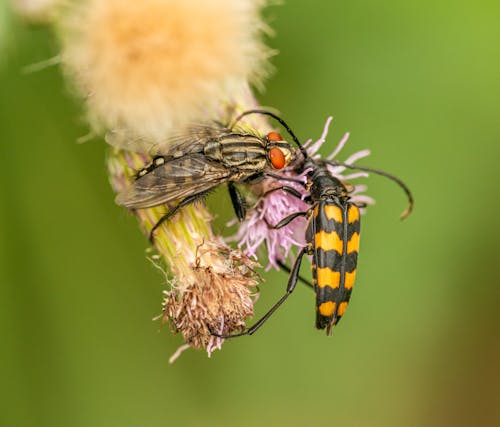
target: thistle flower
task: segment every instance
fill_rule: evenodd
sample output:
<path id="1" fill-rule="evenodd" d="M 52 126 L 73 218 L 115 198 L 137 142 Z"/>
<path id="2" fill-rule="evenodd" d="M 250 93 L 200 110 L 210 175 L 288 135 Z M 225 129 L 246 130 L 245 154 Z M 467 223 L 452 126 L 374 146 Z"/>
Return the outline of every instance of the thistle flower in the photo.
<path id="1" fill-rule="evenodd" d="M 112 187 L 118 194 L 131 184 L 136 171 L 150 162 L 154 146 L 167 148 L 163 142 L 192 124 L 214 120 L 226 123 L 228 116 L 256 106 L 249 84 L 260 85 L 269 68 L 266 61 L 272 52 L 259 40 L 260 32 L 267 29 L 258 16 L 263 0 L 145 0 L 138 2 L 87 0 L 81 3 L 72 1 L 56 23 L 62 45 L 61 60 L 66 74 L 85 102 L 88 119 L 97 135 L 119 130 L 121 134 L 133 136 L 129 141 L 111 147 L 107 162 Z M 245 320 L 252 315 L 255 289 L 260 279 L 254 272 L 255 263 L 239 251 L 231 250 L 210 228 L 211 216 L 201 201 L 183 208 L 171 219 L 163 223 L 155 232 L 155 247 L 169 269 L 170 288 L 164 294 L 162 321 L 169 322 L 173 330 L 182 334 L 187 346 L 207 349 L 208 355 L 224 341 L 211 335 L 209 329 L 222 334 L 230 334 L 244 328 Z M 173 205 L 133 210 L 145 234 L 149 235 L 152 228 Z M 264 119 L 255 117 L 241 123 L 263 132 L 269 128 Z M 184 346 L 172 357 L 177 357 Z"/>
<path id="2" fill-rule="evenodd" d="M 253 316 L 253 303 L 257 295 L 251 287 L 258 285 L 258 277 L 253 268 L 258 265 L 250 260 L 239 251 L 229 250 L 225 245 L 212 243 L 201 246 L 194 268 L 197 274 L 198 282 L 194 285 L 180 292 L 177 282 L 171 284 L 171 290 L 165 292 L 163 320 L 169 319 L 173 330 L 182 332 L 185 342 L 196 348 L 205 347 L 209 357 L 214 349 L 220 349 L 223 339 L 212 336 L 209 331 L 214 331 L 220 334 L 225 334 L 245 329 L 245 319 Z M 221 261 L 221 254 L 226 262 L 220 263 L 208 264 L 202 261 L 208 253 L 212 259 Z"/>
<path id="3" fill-rule="evenodd" d="M 257 249 L 264 243 L 266 247 L 268 256 L 268 264 L 266 269 L 274 268 L 279 269 L 278 261 L 283 262 L 292 257 L 292 248 L 296 246 L 303 247 L 305 243 L 305 234 L 306 220 L 302 217 L 294 219 L 290 224 L 279 229 L 272 229 L 269 225 L 275 225 L 287 216 L 293 213 L 306 211 L 309 206 L 303 201 L 285 192 L 277 190 L 269 193 L 258 200 L 251 213 L 239 229 L 235 236 L 229 239 L 238 241 L 238 248 L 244 248 L 245 253 L 249 256 L 257 258 Z M 328 117 L 321 136 L 314 144 L 310 139 L 304 145 L 310 158 L 318 159 L 322 156 L 317 152 L 326 141 L 332 117 Z M 275 188 L 279 188 L 286 182 L 287 186 L 292 187 L 301 193 L 303 198 L 308 194 L 304 186 L 290 181 L 278 181 L 272 178 L 266 180 L 262 183 L 258 193 L 263 194 Z M 343 181 L 369 176 L 364 172 L 360 172 L 342 175 L 346 167 L 340 166 L 328 166 L 329 171 L 332 175 Z M 355 185 L 350 194 L 353 202 L 368 204 L 373 204 L 374 200 L 370 197 L 362 194 L 367 188 L 363 185 Z M 298 175 L 292 167 L 288 167 L 281 175 L 286 177 L 300 180 L 306 184 L 307 169 Z M 348 157 L 344 163 L 351 165 L 358 160 L 369 155 L 369 150 L 362 150 Z M 333 160 L 343 148 L 350 134 L 346 133 L 335 149 L 326 159 Z"/>
<path id="4" fill-rule="evenodd" d="M 163 139 L 188 124 L 212 118 L 220 119 L 219 112 L 249 82 L 260 86 L 269 69 L 267 59 L 273 52 L 260 41 L 259 34 L 267 28 L 258 17 L 263 0 L 143 0 L 139 2 L 125 2 L 121 0 L 88 0 L 69 8 L 65 17 L 59 23 L 59 31 L 63 43 L 62 60 L 67 72 L 86 101 L 90 120 L 98 130 L 124 127 L 137 134 L 158 139 Z"/>
<path id="5" fill-rule="evenodd" d="M 63 0 L 11 0 L 12 7 L 15 12 L 25 19 L 33 23 L 42 24 L 49 23 L 54 19 Z"/>
<path id="6" fill-rule="evenodd" d="M 170 322 L 173 330 L 182 334 L 185 341 L 189 347 L 206 349 L 209 355 L 216 348 L 220 349 L 223 340 L 211 336 L 210 330 L 227 334 L 243 329 L 247 318 L 253 316 L 253 307 L 254 291 L 260 280 L 254 269 L 258 264 L 248 258 L 239 251 L 232 250 L 224 244 L 221 238 L 214 235 L 210 227 L 211 218 L 204 206 L 191 206 L 182 209 L 174 219 L 163 224 L 156 235 L 155 244 L 160 255 L 169 267 L 173 277 L 169 276 L 170 290 L 166 291 L 161 318 L 163 323 Z M 129 185 L 130 170 L 136 169 L 147 159 L 146 155 L 113 149 L 108 159 L 108 166 L 112 186 L 118 193 Z M 138 210 L 136 214 L 143 230 L 147 234 L 163 215 L 165 206 Z"/>

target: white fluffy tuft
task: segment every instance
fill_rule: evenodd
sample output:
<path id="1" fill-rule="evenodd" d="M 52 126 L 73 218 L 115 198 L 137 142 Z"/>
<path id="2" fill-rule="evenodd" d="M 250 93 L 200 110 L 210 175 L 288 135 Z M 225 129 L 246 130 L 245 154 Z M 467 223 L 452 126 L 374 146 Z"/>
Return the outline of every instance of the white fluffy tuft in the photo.
<path id="1" fill-rule="evenodd" d="M 58 9 L 62 2 L 62 0 L 11 0 L 11 4 L 14 11 L 23 18 L 30 22 L 44 24 L 49 23 L 53 20 L 57 13 Z"/>
<path id="2" fill-rule="evenodd" d="M 90 118 L 98 130 L 125 127 L 138 134 L 158 139 L 170 134 L 173 129 L 211 116 L 251 82 L 258 85 L 266 74 L 270 51 L 260 40 L 259 35 L 265 28 L 259 17 L 259 10 L 264 2 L 260 0 L 145 0 L 137 1 L 111 0 L 89 0 L 70 9 L 60 22 L 63 47 L 62 59 L 67 71 L 86 100 Z"/>

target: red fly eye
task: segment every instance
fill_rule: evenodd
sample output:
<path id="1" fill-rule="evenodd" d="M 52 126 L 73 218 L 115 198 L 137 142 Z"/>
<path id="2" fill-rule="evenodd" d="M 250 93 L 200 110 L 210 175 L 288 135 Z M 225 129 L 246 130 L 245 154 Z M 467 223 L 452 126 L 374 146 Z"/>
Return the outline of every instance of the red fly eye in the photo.
<path id="1" fill-rule="evenodd" d="M 284 154 L 282 150 L 276 147 L 274 147 L 270 149 L 269 153 L 270 161 L 272 165 L 275 169 L 281 169 L 285 167 L 286 163 L 286 159 Z"/>
<path id="2" fill-rule="evenodd" d="M 267 134 L 267 138 L 271 141 L 283 141 L 283 139 L 281 135 L 277 132 L 274 132 L 274 131 Z"/>

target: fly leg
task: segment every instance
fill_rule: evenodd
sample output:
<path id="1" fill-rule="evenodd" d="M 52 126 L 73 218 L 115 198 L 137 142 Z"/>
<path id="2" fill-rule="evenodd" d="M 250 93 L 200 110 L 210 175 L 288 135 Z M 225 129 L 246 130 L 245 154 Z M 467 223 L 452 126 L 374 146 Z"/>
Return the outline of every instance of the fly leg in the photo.
<path id="1" fill-rule="evenodd" d="M 237 337 L 245 335 L 251 335 L 257 331 L 269 318 L 283 303 L 289 296 L 295 288 L 298 280 L 300 267 L 302 259 L 305 253 L 306 253 L 310 250 L 306 247 L 303 247 L 299 253 L 293 265 L 286 289 L 286 293 L 282 296 L 266 314 L 252 326 L 244 331 L 239 333 L 228 335 L 219 334 L 212 332 L 209 327 L 211 335 L 221 338 L 230 338 Z"/>
<path id="2" fill-rule="evenodd" d="M 190 204 L 201 198 L 207 194 L 208 194 L 209 190 L 193 195 L 189 196 L 184 199 L 180 202 L 173 208 L 170 210 L 163 216 L 160 219 L 152 228 L 149 235 L 149 240 L 151 244 L 154 244 L 154 240 L 155 238 L 154 234 L 156 230 L 162 224 L 166 221 L 174 216 L 181 208 Z"/>
<path id="3" fill-rule="evenodd" d="M 233 183 L 229 181 L 228 188 L 232 204 L 236 215 L 239 221 L 241 222 L 245 219 L 247 208 L 246 202 L 244 198 Z"/>

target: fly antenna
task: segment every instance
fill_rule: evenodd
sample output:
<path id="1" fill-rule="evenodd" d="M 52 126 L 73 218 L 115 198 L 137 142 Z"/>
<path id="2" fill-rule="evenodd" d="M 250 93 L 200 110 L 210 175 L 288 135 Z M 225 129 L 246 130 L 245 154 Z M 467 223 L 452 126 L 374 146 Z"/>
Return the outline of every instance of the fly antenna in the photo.
<path id="1" fill-rule="evenodd" d="M 229 128 L 232 129 L 236 124 L 239 121 L 244 117 L 251 114 L 260 114 L 269 116 L 273 118 L 281 124 L 289 134 L 292 138 L 295 144 L 297 145 L 305 159 L 307 159 L 308 155 L 306 150 L 302 144 L 299 141 L 297 137 L 285 121 L 280 117 L 276 114 L 270 111 L 266 110 L 256 109 L 248 110 L 242 113 L 236 117 L 232 124 Z"/>
<path id="2" fill-rule="evenodd" d="M 414 203 L 413 195 L 410 190 L 402 180 L 395 176 L 386 172 L 376 169 L 368 167 L 350 165 L 345 163 L 334 161 L 327 161 L 328 164 L 332 166 L 342 166 L 351 169 L 370 172 L 386 177 L 393 181 L 401 187 L 405 193 L 408 199 L 408 206 L 406 210 L 402 213 L 400 217 L 402 220 L 408 217 L 411 213 L 413 209 Z"/>

